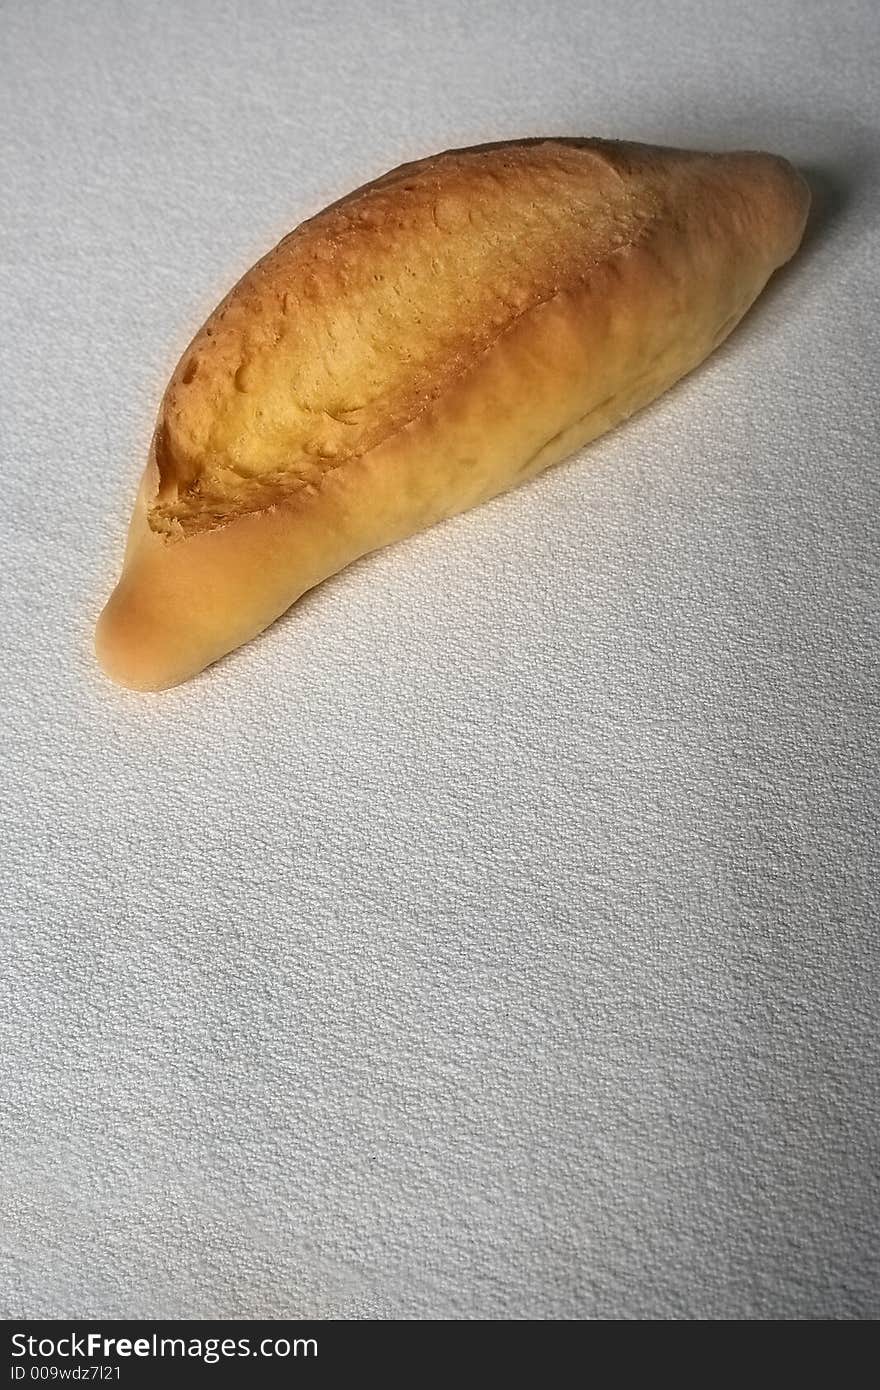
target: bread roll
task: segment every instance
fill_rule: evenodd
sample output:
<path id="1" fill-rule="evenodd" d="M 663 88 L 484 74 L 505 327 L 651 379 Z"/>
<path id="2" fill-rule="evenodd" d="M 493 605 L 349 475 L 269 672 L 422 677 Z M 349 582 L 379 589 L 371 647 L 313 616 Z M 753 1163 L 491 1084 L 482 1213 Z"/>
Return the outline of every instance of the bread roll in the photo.
<path id="1" fill-rule="evenodd" d="M 801 239 L 810 198 L 804 181 L 783 159 L 755 153 L 708 155 L 598 140 L 546 139 L 451 151 L 399 168 L 336 203 L 291 233 L 249 271 L 212 314 L 184 354 L 165 393 L 132 521 L 122 575 L 98 623 L 97 652 L 105 673 L 127 687 L 153 691 L 183 681 L 266 628 L 306 591 L 358 557 L 521 484 L 635 412 L 693 368 L 726 337 Z"/>

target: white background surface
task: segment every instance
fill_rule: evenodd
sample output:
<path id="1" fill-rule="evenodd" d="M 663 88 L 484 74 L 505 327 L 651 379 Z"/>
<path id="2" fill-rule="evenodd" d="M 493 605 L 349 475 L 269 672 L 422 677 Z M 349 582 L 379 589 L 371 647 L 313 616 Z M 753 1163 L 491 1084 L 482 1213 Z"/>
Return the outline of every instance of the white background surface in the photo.
<path id="1" fill-rule="evenodd" d="M 2 206 L 2 771 L 2 1215 L 0 1309 L 6 1315 L 456 1317 L 877 1316 L 878 951 L 876 882 L 878 189 L 880 26 L 873 3 L 410 3 L 5 3 L 2 112 L 7 159 Z M 250 262 L 305 215 L 394 164 L 448 146 L 540 133 L 598 134 L 706 147 L 772 147 L 811 171 L 820 206 L 807 247 L 721 352 L 682 386 L 620 431 L 527 488 L 354 567 L 303 601 L 272 632 L 185 687 L 153 698 L 118 692 L 94 668 L 90 630 L 119 566 L 125 525 L 163 383 L 194 328 Z"/>

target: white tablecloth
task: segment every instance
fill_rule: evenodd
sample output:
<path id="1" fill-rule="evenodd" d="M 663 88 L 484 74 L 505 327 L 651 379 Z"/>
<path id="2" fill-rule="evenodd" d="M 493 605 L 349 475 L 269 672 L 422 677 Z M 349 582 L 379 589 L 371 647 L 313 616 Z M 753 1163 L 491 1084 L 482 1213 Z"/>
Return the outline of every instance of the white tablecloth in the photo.
<path id="1" fill-rule="evenodd" d="M 872 0 L 820 3 L 410 3 L 6 2 L 1 117 L 8 152 L 2 204 L 2 700 L 0 1112 L 0 1312 L 11 1315 L 471 1318 L 864 1317 L 878 1314 L 877 774 L 880 25 Z M 524 489 L 355 566 L 306 599 L 267 635 L 184 687 L 156 697 L 119 692 L 94 667 L 90 631 L 120 563 L 125 525 L 162 387 L 188 337 L 232 281 L 286 230 L 345 191 L 401 161 L 450 146 L 542 133 L 596 134 L 710 148 L 767 147 L 793 158 L 812 177 L 818 208 L 806 247 L 725 347 L 684 384 L 612 436 Z"/>

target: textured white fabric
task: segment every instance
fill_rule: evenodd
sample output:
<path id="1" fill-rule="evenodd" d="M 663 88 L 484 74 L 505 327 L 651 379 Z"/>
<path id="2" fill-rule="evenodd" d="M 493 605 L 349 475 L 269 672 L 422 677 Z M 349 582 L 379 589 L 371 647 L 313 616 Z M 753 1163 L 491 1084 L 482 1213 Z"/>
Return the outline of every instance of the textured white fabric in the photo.
<path id="1" fill-rule="evenodd" d="M 0 1310 L 8 1315 L 456 1317 L 865 1317 L 878 1314 L 877 779 L 878 499 L 877 424 L 880 29 L 873 0 L 825 3 L 419 3 L 5 2 L 1 125 L 7 145 L 2 218 L 2 824 L 3 995 Z M 191 333 L 232 281 L 286 230 L 333 198 L 400 161 L 449 146 L 540 133 L 589 133 L 706 147 L 772 147 L 810 170 L 819 206 L 807 247 L 725 347 L 691 379 L 615 434 L 523 490 L 357 565 L 300 603 L 273 631 L 190 684 L 155 698 L 120 693 L 98 675 L 90 629 L 118 569 L 127 517 L 163 382 Z"/>

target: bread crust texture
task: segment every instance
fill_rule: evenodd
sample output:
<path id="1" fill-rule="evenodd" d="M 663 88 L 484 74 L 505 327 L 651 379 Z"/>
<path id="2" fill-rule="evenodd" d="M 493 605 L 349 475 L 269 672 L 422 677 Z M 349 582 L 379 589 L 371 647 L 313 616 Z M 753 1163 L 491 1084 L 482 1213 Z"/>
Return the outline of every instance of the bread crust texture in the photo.
<path id="1" fill-rule="evenodd" d="M 773 272 L 798 249 L 809 208 L 808 187 L 787 161 L 762 153 L 710 155 L 598 140 L 546 139 L 454 150 L 401 167 L 351 194 L 290 233 L 243 277 L 201 328 L 176 367 L 163 399 L 130 528 L 122 575 L 99 620 L 95 647 L 104 672 L 125 687 L 153 691 L 182 682 L 265 629 L 302 594 L 358 557 L 483 502 L 558 462 L 641 408 L 699 364 L 734 328 Z"/>

